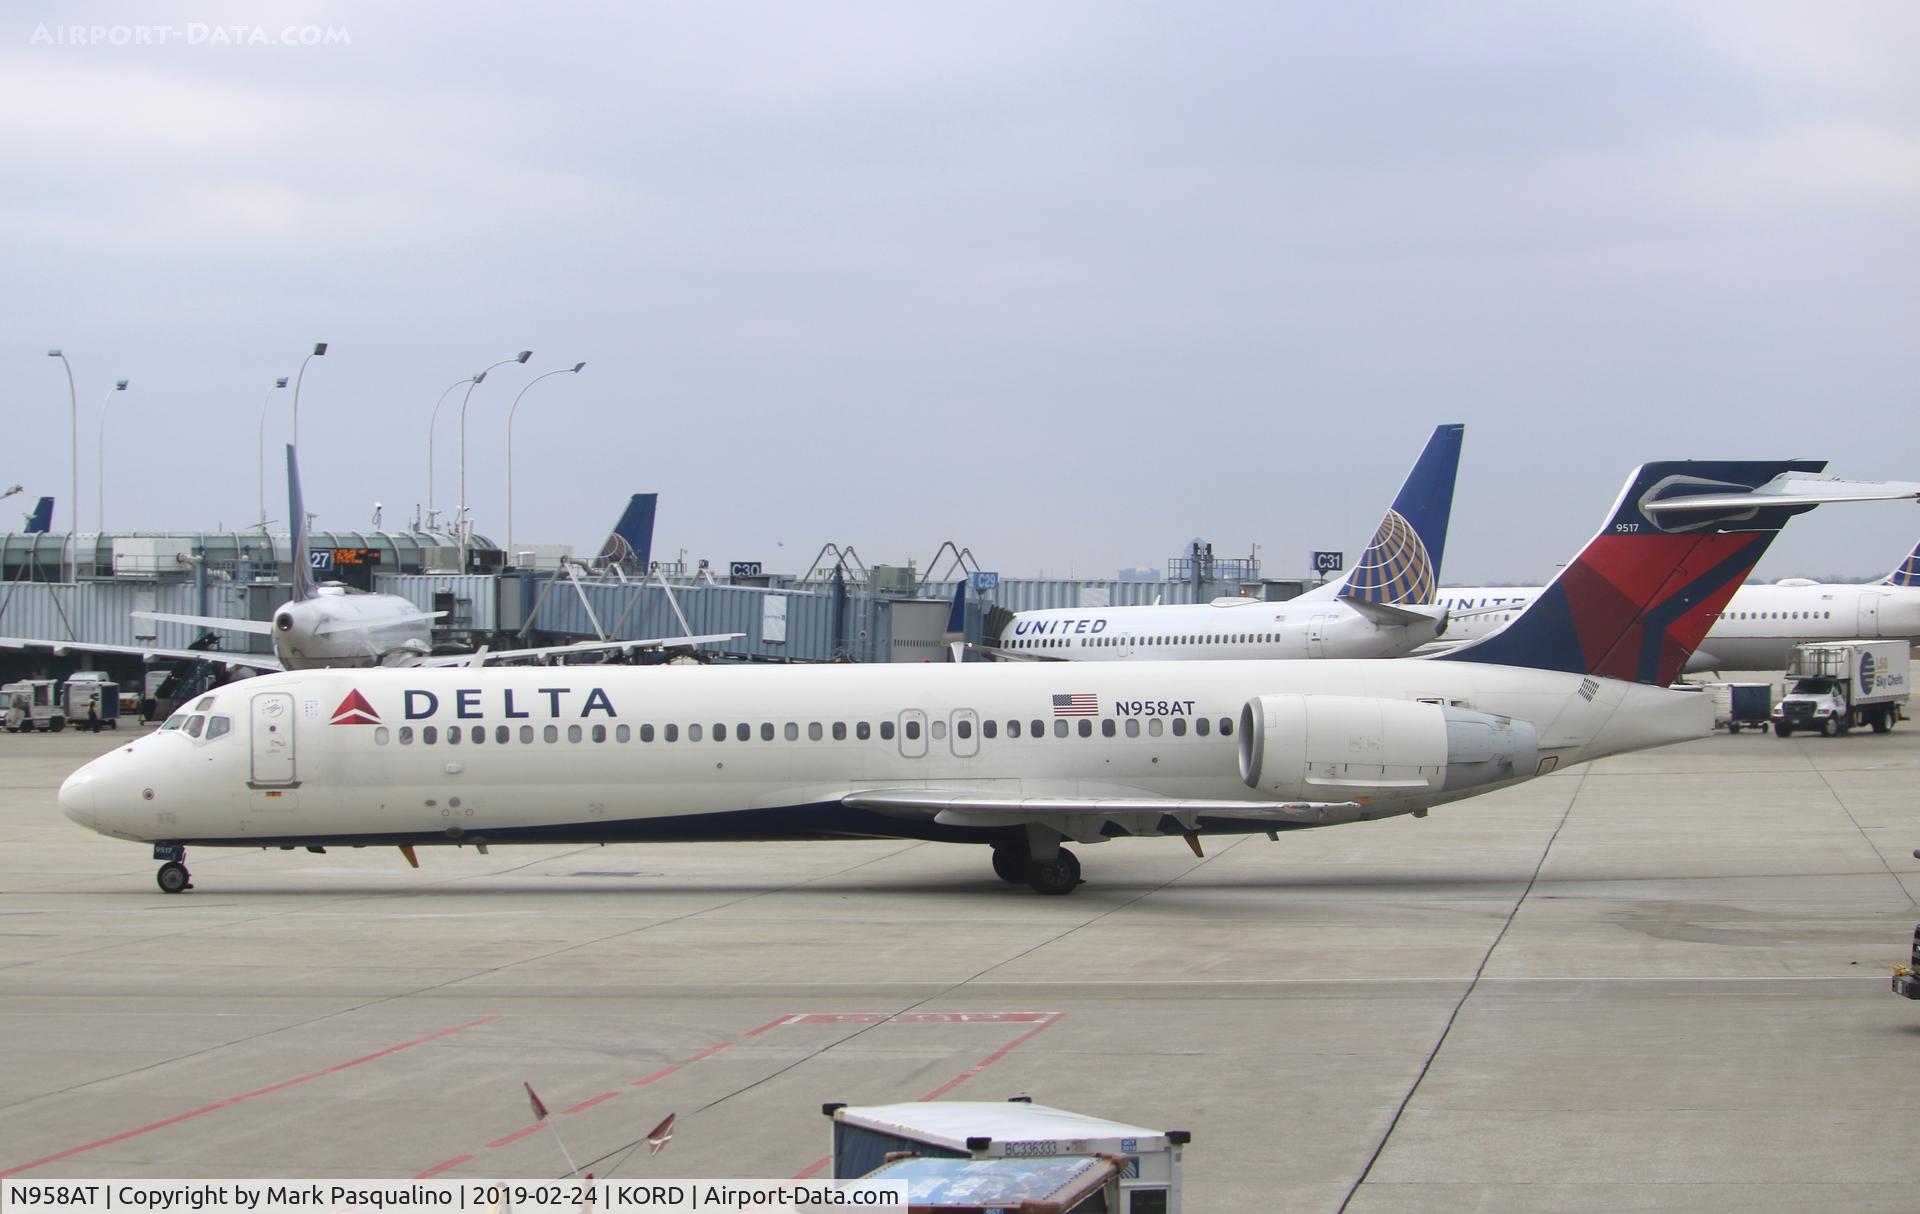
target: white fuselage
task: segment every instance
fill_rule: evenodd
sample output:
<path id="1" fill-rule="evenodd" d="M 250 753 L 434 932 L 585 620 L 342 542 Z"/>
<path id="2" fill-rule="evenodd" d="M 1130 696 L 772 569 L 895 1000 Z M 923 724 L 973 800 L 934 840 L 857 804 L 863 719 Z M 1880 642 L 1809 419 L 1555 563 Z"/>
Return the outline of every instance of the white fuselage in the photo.
<path id="1" fill-rule="evenodd" d="M 1886 638 L 1920 642 L 1920 590 L 1883 584 L 1748 584 L 1739 588 L 1687 664 L 1686 671 L 1784 669 L 1796 645 L 1814 641 Z M 1451 613 L 1446 639 L 1450 645 L 1479 639 L 1501 629 L 1542 591 L 1539 587 L 1444 587 L 1437 592 L 1437 602 Z"/>
<path id="2" fill-rule="evenodd" d="M 275 611 L 271 636 L 277 656 L 286 670 L 372 666 L 427 654 L 430 649 L 430 621 L 421 617 L 420 609 L 402 597 L 383 593 L 357 594 L 331 584 L 321 586 L 312 598 L 290 600 Z"/>
<path id="3" fill-rule="evenodd" d="M 219 845 L 898 836 L 968 841 L 980 836 L 935 814 L 847 809 L 840 799 L 861 791 L 900 789 L 1047 796 L 1271 800 L 1242 781 L 1240 711 L 1254 697 L 1294 693 L 1450 704 L 1534 723 L 1540 762 L 1515 778 L 1611 754 L 1702 736 L 1712 723 L 1706 696 L 1578 675 L 1447 661 L 1377 661 L 1168 663 L 1071 667 L 1054 664 L 308 671 L 260 677 L 202 696 L 160 730 L 87 764 L 61 788 L 61 807 L 73 820 L 122 839 Z M 1471 794 L 1458 790 L 1379 799 L 1364 816 L 1389 816 Z M 1269 822 L 1211 816 L 1184 827 L 1195 832 L 1269 830 Z M 1082 822 L 1073 837 L 1100 836 Z"/>
<path id="4" fill-rule="evenodd" d="M 1447 630 L 1447 613 L 1437 608 L 1401 607 L 1426 619 L 1400 624 L 1380 624 L 1343 603 L 1323 600 L 1270 601 L 1229 598 L 1205 604 L 1053 609 L 1016 613 L 1001 634 L 1000 648 L 1017 657 L 1079 661 L 1389 658 L 1407 655 Z"/>

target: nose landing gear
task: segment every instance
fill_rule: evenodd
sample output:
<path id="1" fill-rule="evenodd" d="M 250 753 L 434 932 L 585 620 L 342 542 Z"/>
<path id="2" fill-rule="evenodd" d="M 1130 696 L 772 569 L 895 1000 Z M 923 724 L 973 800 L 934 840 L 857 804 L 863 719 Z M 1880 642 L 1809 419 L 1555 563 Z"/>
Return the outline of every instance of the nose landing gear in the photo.
<path id="1" fill-rule="evenodd" d="M 186 853 L 184 845 L 156 844 L 154 848 L 154 859 L 163 861 L 156 874 L 156 882 L 162 893 L 177 894 L 192 889 L 190 874 L 184 863 Z"/>

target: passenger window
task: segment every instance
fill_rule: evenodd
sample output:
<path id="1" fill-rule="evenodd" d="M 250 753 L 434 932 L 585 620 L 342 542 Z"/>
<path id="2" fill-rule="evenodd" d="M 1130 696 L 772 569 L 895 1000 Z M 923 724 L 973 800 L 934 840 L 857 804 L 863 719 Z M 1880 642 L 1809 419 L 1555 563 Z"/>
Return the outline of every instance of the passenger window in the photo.
<path id="1" fill-rule="evenodd" d="M 209 718 L 205 737 L 210 740 L 223 736 L 231 731 L 232 723 L 229 717 L 222 715 L 216 715 Z M 384 745 L 387 740 L 384 736 L 377 736 L 376 742 Z M 385 734 L 387 730 L 383 727 L 376 730 L 377 735 Z"/>
<path id="2" fill-rule="evenodd" d="M 871 730 L 870 723 L 862 721 L 856 724 L 856 738 L 863 741 L 871 739 Z"/>
<path id="3" fill-rule="evenodd" d="M 1126 735 L 1130 738 L 1136 738 L 1140 736 L 1140 727 L 1138 718 L 1127 718 L 1125 729 Z"/>
<path id="4" fill-rule="evenodd" d="M 837 741 L 844 741 L 847 737 L 846 723 L 837 721 L 832 724 L 831 731 L 833 739 Z"/>
<path id="5" fill-rule="evenodd" d="M 471 741 L 476 744 L 480 744 L 485 741 L 487 734 L 485 726 L 472 726 L 470 733 Z"/>
<path id="6" fill-rule="evenodd" d="M 947 735 L 947 726 L 945 720 L 934 720 L 930 725 L 930 732 L 933 739 L 938 740 L 944 740 Z"/>
<path id="7" fill-rule="evenodd" d="M 1116 724 L 1113 719 L 1108 718 L 1102 720 L 1101 727 L 1102 737 L 1111 738 L 1116 735 Z"/>
<path id="8" fill-rule="evenodd" d="M 525 744 L 532 744 L 535 739 L 535 729 L 530 725 L 523 725 L 519 727 L 518 734 L 520 743 Z"/>
<path id="9" fill-rule="evenodd" d="M 445 728 L 445 740 L 448 745 L 457 745 L 463 740 L 463 731 L 458 725 Z"/>
<path id="10" fill-rule="evenodd" d="M 750 741 L 751 736 L 751 727 L 748 723 L 742 722 L 735 725 L 735 740 L 742 742 Z"/>
<path id="11" fill-rule="evenodd" d="M 672 743 L 677 741 L 679 736 L 679 732 L 677 724 L 669 723 L 663 727 L 663 740 L 668 743 Z"/>
<path id="12" fill-rule="evenodd" d="M 880 735 L 882 740 L 892 740 L 895 736 L 895 727 L 893 721 L 882 721 L 879 727 Z"/>
<path id="13" fill-rule="evenodd" d="M 996 737 L 997 733 L 997 722 L 992 719 L 986 719 L 981 724 L 981 728 L 982 736 L 987 739 L 992 739 Z"/>
<path id="14" fill-rule="evenodd" d="M 1218 723 L 1218 731 L 1220 736 L 1230 736 L 1233 731 L 1233 722 L 1231 718 L 1221 718 Z"/>
<path id="15" fill-rule="evenodd" d="M 1043 721 L 1039 719 L 1035 719 L 1030 722 L 1030 735 L 1034 738 L 1040 738 L 1044 736 L 1045 730 Z"/>
<path id="16" fill-rule="evenodd" d="M 507 744 L 511 742 L 512 738 L 512 727 L 503 724 L 496 727 L 495 734 L 495 741 L 499 744 Z"/>
<path id="17" fill-rule="evenodd" d="M 376 727 L 374 738 L 376 745 L 384 746 L 389 744 L 390 738 L 389 728 L 383 726 Z"/>
<path id="18" fill-rule="evenodd" d="M 607 731 L 604 724 L 594 724 L 591 729 L 591 737 L 593 742 L 598 743 L 604 743 L 607 739 Z"/>
<path id="19" fill-rule="evenodd" d="M 570 725 L 567 730 L 567 740 L 571 743 L 579 743 L 582 739 L 582 728 L 577 725 Z"/>
<path id="20" fill-rule="evenodd" d="M 547 744 L 556 744 L 560 736 L 556 725 L 549 724 L 543 727 L 542 734 L 543 742 Z"/>
<path id="21" fill-rule="evenodd" d="M 414 729 L 410 726 L 401 726 L 398 731 L 398 742 L 402 745 L 411 745 L 414 741 Z"/>
<path id="22" fill-rule="evenodd" d="M 1067 737 L 1069 732 L 1068 723 L 1062 719 L 1057 719 L 1053 721 L 1054 729 L 1054 735 L 1058 738 L 1063 738 Z"/>
<path id="23" fill-rule="evenodd" d="M 617 726 L 615 730 L 615 739 L 617 743 L 626 743 L 630 741 L 631 734 L 629 726 L 623 723 Z"/>
<path id="24" fill-rule="evenodd" d="M 921 735 L 921 729 L 918 721 L 909 720 L 905 723 L 904 730 L 906 739 L 911 740 L 918 740 Z"/>
<path id="25" fill-rule="evenodd" d="M 204 729 L 206 718 L 202 715 L 197 714 L 190 717 L 186 724 L 186 732 L 190 737 L 200 738 Z"/>
<path id="26" fill-rule="evenodd" d="M 639 732 L 639 738 L 642 743 L 650 743 L 654 741 L 655 735 L 655 729 L 652 724 L 648 723 L 640 725 Z"/>
<path id="27" fill-rule="evenodd" d="M 817 722 L 810 722 L 807 727 L 808 736 L 810 741 L 818 741 L 822 740 L 824 735 L 821 723 Z"/>
<path id="28" fill-rule="evenodd" d="M 763 741 L 773 741 L 776 733 L 772 722 L 763 722 L 760 728 L 760 736 Z"/>
<path id="29" fill-rule="evenodd" d="M 1209 719 L 1202 717 L 1194 720 L 1194 731 L 1197 736 L 1203 737 L 1208 736 L 1210 729 Z"/>
<path id="30" fill-rule="evenodd" d="M 1092 736 L 1093 729 L 1091 720 L 1083 718 L 1078 721 L 1078 733 L 1081 738 L 1088 738 Z"/>
<path id="31" fill-rule="evenodd" d="M 797 741 L 799 737 L 799 728 L 797 723 L 793 722 L 786 722 L 783 727 L 783 735 L 786 741 Z"/>
<path id="32" fill-rule="evenodd" d="M 1020 738 L 1022 731 L 1021 722 L 1017 719 L 1010 719 L 1006 724 L 1006 733 L 1009 738 Z"/>
<path id="33" fill-rule="evenodd" d="M 1187 732 L 1187 723 L 1185 719 L 1176 717 L 1172 721 L 1172 734 L 1177 737 L 1185 736 Z"/>
<path id="34" fill-rule="evenodd" d="M 697 723 L 692 723 L 687 728 L 687 739 L 691 742 L 698 742 L 702 740 L 703 734 L 701 725 Z M 673 740 L 670 736 L 669 741 Z"/>
<path id="35" fill-rule="evenodd" d="M 955 723 L 955 732 L 958 738 L 967 739 L 972 736 L 972 724 L 968 721 L 963 719 Z"/>
<path id="36" fill-rule="evenodd" d="M 723 723 L 717 723 L 713 726 L 712 733 L 712 739 L 716 742 L 723 742 L 727 740 L 728 736 L 728 731 L 727 726 Z"/>
<path id="37" fill-rule="evenodd" d="M 1148 721 L 1148 734 L 1153 737 L 1161 737 L 1163 732 L 1164 724 L 1163 719 L 1155 717 Z M 1184 723 L 1183 719 L 1175 718 L 1174 723 L 1174 730 L 1177 735 L 1184 732 Z"/>
<path id="38" fill-rule="evenodd" d="M 430 726 L 422 727 L 421 734 L 421 739 L 423 744 L 428 745 L 436 744 L 438 739 L 436 727 Z"/>

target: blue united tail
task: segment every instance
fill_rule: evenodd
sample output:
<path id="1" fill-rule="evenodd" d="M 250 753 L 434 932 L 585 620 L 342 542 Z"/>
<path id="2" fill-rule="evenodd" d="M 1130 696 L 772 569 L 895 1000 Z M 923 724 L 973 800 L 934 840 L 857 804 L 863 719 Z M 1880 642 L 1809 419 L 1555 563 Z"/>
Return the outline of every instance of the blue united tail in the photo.
<path id="1" fill-rule="evenodd" d="M 54 500 L 50 495 L 39 498 L 34 509 L 27 518 L 25 529 L 26 534 L 44 534 L 50 532 Z"/>
<path id="2" fill-rule="evenodd" d="M 1882 584 L 1900 587 L 1913 587 L 1920 586 L 1920 544 L 1917 544 L 1900 565 L 1882 580 Z"/>
<path id="3" fill-rule="evenodd" d="M 600 564 L 619 564 L 634 572 L 645 574 L 651 569 L 651 550 L 657 505 L 658 493 L 633 494 L 626 508 L 604 545 L 599 557 Z"/>
<path id="4" fill-rule="evenodd" d="M 1464 432 L 1463 424 L 1438 425 L 1365 551 L 1337 590 L 1338 595 L 1375 603 L 1396 605 L 1433 603 L 1438 582 Z"/>

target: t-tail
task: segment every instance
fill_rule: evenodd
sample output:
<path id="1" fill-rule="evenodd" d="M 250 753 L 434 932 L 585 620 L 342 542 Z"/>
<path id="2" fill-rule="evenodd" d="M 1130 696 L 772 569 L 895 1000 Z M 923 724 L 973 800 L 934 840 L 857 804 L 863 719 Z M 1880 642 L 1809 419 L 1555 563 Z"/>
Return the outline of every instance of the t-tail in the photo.
<path id="1" fill-rule="evenodd" d="M 1435 658 L 1573 672 L 1667 687 L 1677 678 L 1715 620 L 1789 518 L 1829 499 L 1816 487 L 1840 482 L 1793 479 L 1792 473 L 1820 473 L 1825 461 L 1672 461 L 1645 464 L 1635 470 L 1600 531 L 1519 616 L 1498 633 Z"/>
<path id="2" fill-rule="evenodd" d="M 315 598 L 316 590 L 313 580 L 307 515 L 305 511 L 295 448 L 290 444 L 286 447 L 291 543 L 292 597 L 296 600 Z"/>
<path id="3" fill-rule="evenodd" d="M 598 557 L 600 564 L 619 564 L 630 571 L 645 574 L 651 569 L 651 552 L 658 493 L 633 494 Z"/>
<path id="4" fill-rule="evenodd" d="M 39 498 L 33 510 L 27 517 L 25 527 L 25 534 L 45 534 L 51 531 L 54 497 L 44 496 Z"/>
<path id="5" fill-rule="evenodd" d="M 1434 601 L 1447 533 L 1460 454 L 1464 436 L 1464 424 L 1438 425 L 1364 552 L 1344 580 L 1313 596 L 1322 597 L 1337 593 L 1339 597 L 1368 603 L 1392 605 L 1424 605 Z"/>
<path id="6" fill-rule="evenodd" d="M 1883 580 L 1881 584 L 1904 588 L 1920 587 L 1920 544 L 1917 544 L 1913 551 Z M 45 503 L 51 499 L 42 499 Z"/>

